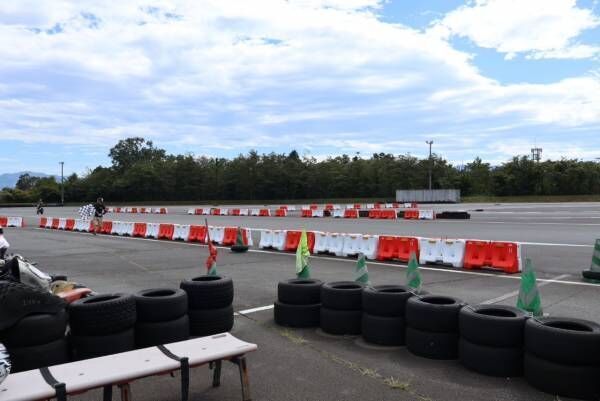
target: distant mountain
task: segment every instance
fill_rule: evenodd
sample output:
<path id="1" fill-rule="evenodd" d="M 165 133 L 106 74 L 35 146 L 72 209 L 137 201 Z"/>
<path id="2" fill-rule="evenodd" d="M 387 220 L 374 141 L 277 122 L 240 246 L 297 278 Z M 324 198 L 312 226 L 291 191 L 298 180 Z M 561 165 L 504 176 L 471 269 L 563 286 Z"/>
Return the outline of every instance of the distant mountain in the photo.
<path id="1" fill-rule="evenodd" d="M 49 177 L 50 175 L 43 173 L 28 171 L 21 171 L 23 172 L 10 173 L 0 174 L 0 189 L 7 187 L 12 188 L 15 186 L 20 176 L 24 174 L 29 174 L 30 176 L 41 177 Z"/>

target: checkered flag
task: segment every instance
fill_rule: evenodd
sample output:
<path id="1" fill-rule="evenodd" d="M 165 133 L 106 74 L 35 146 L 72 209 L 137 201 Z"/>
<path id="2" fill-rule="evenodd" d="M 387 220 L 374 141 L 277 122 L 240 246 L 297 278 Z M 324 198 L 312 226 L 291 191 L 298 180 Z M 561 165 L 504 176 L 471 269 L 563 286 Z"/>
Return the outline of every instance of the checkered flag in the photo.
<path id="1" fill-rule="evenodd" d="M 81 207 L 78 212 L 82 220 L 89 220 L 94 214 L 95 213 L 95 209 L 93 205 L 92 204 L 88 204 Z"/>

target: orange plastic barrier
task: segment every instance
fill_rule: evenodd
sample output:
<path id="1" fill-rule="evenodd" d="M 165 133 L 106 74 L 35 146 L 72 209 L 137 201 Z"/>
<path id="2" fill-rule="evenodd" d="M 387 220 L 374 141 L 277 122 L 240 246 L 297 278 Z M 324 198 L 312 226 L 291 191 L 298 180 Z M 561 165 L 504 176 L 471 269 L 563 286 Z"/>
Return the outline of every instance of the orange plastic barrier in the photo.
<path id="1" fill-rule="evenodd" d="M 132 208 L 131 211 L 131 213 L 138 213 L 138 209 L 136 208 Z"/>
<path id="2" fill-rule="evenodd" d="M 0 227 L 6 227 L 8 224 L 8 217 L 4 216 L 0 216 Z"/>
<path id="3" fill-rule="evenodd" d="M 278 217 L 285 217 L 287 214 L 287 209 L 280 209 L 282 208 L 275 210 L 275 216 Z"/>
<path id="4" fill-rule="evenodd" d="M 318 209 L 318 205 L 316 204 L 311 204 L 310 207 L 311 210 L 315 210 Z"/>
<path id="5" fill-rule="evenodd" d="M 236 209 L 232 209 L 230 210 L 230 214 L 233 216 L 239 216 L 240 214 L 240 209 L 238 208 Z"/>
<path id="6" fill-rule="evenodd" d="M 73 219 L 67 219 L 66 222 L 64 230 L 72 231 L 74 227 L 75 223 L 75 220 Z"/>
<path id="7" fill-rule="evenodd" d="M 237 227 L 226 227 L 224 231 L 224 233 L 222 245 L 225 246 L 230 246 L 235 244 L 236 243 L 237 235 Z M 242 229 L 242 236 L 243 242 L 246 246 L 248 244 L 247 231 L 246 229 Z"/>
<path id="8" fill-rule="evenodd" d="M 362 205 L 360 204 L 354 204 L 354 209 L 361 209 L 362 207 Z"/>
<path id="9" fill-rule="evenodd" d="M 259 214 L 259 216 L 261 216 L 265 217 L 270 215 L 269 209 L 260 209 Z"/>
<path id="10" fill-rule="evenodd" d="M 165 208 L 160 208 L 160 214 L 165 214 L 167 213 L 167 209 Z"/>
<path id="11" fill-rule="evenodd" d="M 59 220 L 58 218 L 54 218 L 53 217 L 52 222 L 51 228 L 54 229 L 58 229 L 59 224 Z"/>
<path id="12" fill-rule="evenodd" d="M 396 208 L 400 208 L 400 203 L 396 202 L 393 202 L 392 205 L 392 207 L 398 209 Z"/>
<path id="13" fill-rule="evenodd" d="M 418 257 L 419 251 L 419 242 L 417 238 L 411 237 L 381 236 L 379 238 L 377 259 L 381 261 L 395 259 L 407 262 L 410 258 L 411 253 L 415 253 Z"/>
<path id="14" fill-rule="evenodd" d="M 158 239 L 165 239 L 172 240 L 174 232 L 174 225 L 172 224 L 160 224 L 159 227 Z"/>
<path id="15" fill-rule="evenodd" d="M 147 224 L 145 223 L 141 223 L 138 222 L 134 223 L 134 229 L 132 235 L 134 237 L 144 237 L 146 236 Z"/>
<path id="16" fill-rule="evenodd" d="M 220 208 L 214 208 L 212 209 L 211 210 L 211 215 L 220 215 Z"/>
<path id="17" fill-rule="evenodd" d="M 302 231 L 287 231 L 286 236 L 285 251 L 296 251 L 300 240 L 301 235 Z M 307 237 L 309 249 L 311 253 L 313 253 L 315 241 L 315 236 L 314 232 L 307 231 Z"/>
<path id="18" fill-rule="evenodd" d="M 332 204 L 326 204 L 324 209 L 326 210 L 330 210 L 330 211 L 334 209 L 334 205 Z"/>
<path id="19" fill-rule="evenodd" d="M 301 217 L 312 217 L 312 209 L 303 209 L 301 213 Z"/>
<path id="20" fill-rule="evenodd" d="M 100 232 L 104 234 L 111 234 L 112 230 L 112 225 L 113 225 L 112 221 L 103 221 L 103 223 Z"/>
<path id="21" fill-rule="evenodd" d="M 146 208 L 140 208 L 140 213 L 146 213 Z"/>
<path id="22" fill-rule="evenodd" d="M 378 219 L 379 218 L 381 217 L 381 210 L 379 209 L 373 209 L 369 210 L 369 218 L 373 219 L 374 218 Z"/>
<path id="23" fill-rule="evenodd" d="M 202 225 L 191 225 L 189 234 L 188 241 L 193 242 L 198 242 L 205 243 L 206 241 L 206 226 Z"/>
<path id="24" fill-rule="evenodd" d="M 121 211 L 121 207 L 117 207 L 115 210 L 116 213 L 121 213 L 122 209 Z"/>
<path id="25" fill-rule="evenodd" d="M 418 220 L 419 216 L 419 212 L 420 211 L 416 210 L 409 209 L 404 212 L 404 219 L 414 219 Z"/>
<path id="26" fill-rule="evenodd" d="M 359 217 L 358 210 L 356 209 L 346 209 L 344 212 L 344 218 L 357 218 Z"/>
<path id="27" fill-rule="evenodd" d="M 512 274 L 520 272 L 520 266 L 519 247 L 517 243 L 509 242 L 483 241 L 479 241 L 467 240 L 465 246 L 465 255 L 464 268 L 469 269 L 475 269 L 485 267 L 500 269 L 506 273 Z"/>
<path id="28" fill-rule="evenodd" d="M 384 219 L 395 219 L 397 218 L 396 211 L 393 209 L 381 209 L 380 212 L 379 218 Z"/>
<path id="29" fill-rule="evenodd" d="M 47 218 L 45 217 L 41 217 L 40 220 L 39 227 L 44 229 L 47 223 Z M 6 224 L 7 218 L 5 217 L 0 217 L 0 226 L 5 226 Z M 4 219 L 6 220 L 3 220 Z"/>
<path id="30" fill-rule="evenodd" d="M 286 205 L 282 205 L 278 208 L 281 209 L 288 211 L 286 210 L 288 210 L 288 206 Z"/>
<path id="31" fill-rule="evenodd" d="M 381 204 L 380 202 L 376 202 L 374 205 L 375 210 L 376 209 L 380 209 L 381 208 Z"/>

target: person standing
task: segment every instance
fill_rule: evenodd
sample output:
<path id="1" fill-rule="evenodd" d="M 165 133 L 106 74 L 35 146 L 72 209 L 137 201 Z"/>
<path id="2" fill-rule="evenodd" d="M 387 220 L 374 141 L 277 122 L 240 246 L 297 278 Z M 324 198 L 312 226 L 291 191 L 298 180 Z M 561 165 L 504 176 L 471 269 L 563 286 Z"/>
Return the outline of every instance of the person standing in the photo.
<path id="1" fill-rule="evenodd" d="M 42 200 L 43 199 L 39 199 L 39 200 L 36 206 L 36 214 L 39 215 L 43 215 L 44 211 L 44 204 Z"/>
<path id="2" fill-rule="evenodd" d="M 10 246 L 10 245 L 6 239 L 5 240 L 3 229 L 4 228 L 0 227 L 0 259 L 4 259 L 6 252 Z"/>
<path id="3" fill-rule="evenodd" d="M 93 224 L 94 228 L 93 233 L 95 235 L 100 232 L 103 224 L 103 216 L 107 213 L 107 209 L 104 204 L 103 198 L 99 197 L 93 205 L 94 211 Z"/>

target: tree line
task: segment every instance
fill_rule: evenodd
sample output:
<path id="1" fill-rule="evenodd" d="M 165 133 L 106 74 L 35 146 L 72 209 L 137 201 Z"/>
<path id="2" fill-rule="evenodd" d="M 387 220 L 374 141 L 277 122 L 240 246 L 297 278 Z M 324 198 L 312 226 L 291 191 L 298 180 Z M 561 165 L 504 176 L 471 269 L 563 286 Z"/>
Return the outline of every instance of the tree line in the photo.
<path id="1" fill-rule="evenodd" d="M 191 155 L 170 155 L 143 138 L 136 137 L 120 140 L 110 151 L 111 167 L 98 166 L 83 176 L 74 174 L 65 178 L 64 191 L 66 202 L 87 202 L 101 196 L 110 202 L 238 200 L 273 200 L 359 198 L 394 199 L 396 189 L 422 189 L 428 187 L 428 170 L 432 166 L 433 188 L 459 188 L 463 196 L 580 195 L 600 195 L 600 163 L 570 159 L 536 162 L 527 156 L 516 156 L 499 166 L 492 166 L 478 158 L 463 166 L 455 166 L 434 153 L 431 159 L 419 159 L 413 156 L 378 153 L 368 158 L 344 155 L 329 158 L 321 161 L 309 156 L 302 157 L 294 150 L 287 154 L 259 154 L 255 151 L 229 159 L 217 157 L 195 157 Z M 4 188 L 0 193 L 0 203 L 21 202 L 34 202 L 41 198 L 46 202 L 60 202 L 60 183 L 53 177 L 40 178 L 22 175 L 14 188 Z"/>

